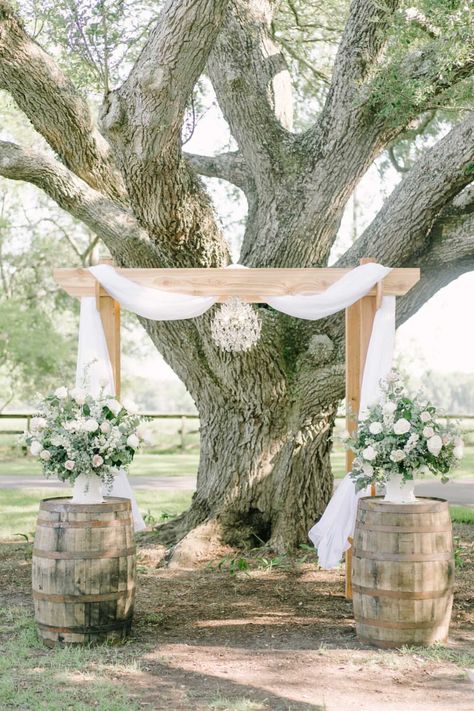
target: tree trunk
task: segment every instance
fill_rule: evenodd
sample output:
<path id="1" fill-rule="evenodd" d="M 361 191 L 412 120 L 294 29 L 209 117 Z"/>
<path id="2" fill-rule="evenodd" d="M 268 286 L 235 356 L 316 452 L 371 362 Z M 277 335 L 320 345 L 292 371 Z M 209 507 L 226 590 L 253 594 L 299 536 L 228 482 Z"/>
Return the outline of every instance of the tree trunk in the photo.
<path id="1" fill-rule="evenodd" d="M 334 353 L 334 345 L 326 335 L 315 334 L 299 345 L 294 320 L 267 309 L 258 309 L 263 315 L 263 331 L 261 341 L 247 354 L 224 354 L 208 343 L 206 357 L 202 354 L 191 363 L 188 355 L 183 376 L 196 401 L 201 421 L 201 446 L 197 485 L 190 509 L 176 519 L 159 526 L 163 542 L 173 544 L 182 539 L 179 551 L 184 552 L 189 541 L 191 551 L 203 527 L 210 533 L 209 550 L 218 541 L 232 546 L 248 548 L 265 544 L 280 552 L 292 551 L 306 541 L 309 528 L 322 513 L 332 492 L 333 480 L 330 464 L 331 438 L 338 403 L 344 389 L 339 349 Z M 281 340 L 286 341 L 287 349 L 281 350 Z"/>

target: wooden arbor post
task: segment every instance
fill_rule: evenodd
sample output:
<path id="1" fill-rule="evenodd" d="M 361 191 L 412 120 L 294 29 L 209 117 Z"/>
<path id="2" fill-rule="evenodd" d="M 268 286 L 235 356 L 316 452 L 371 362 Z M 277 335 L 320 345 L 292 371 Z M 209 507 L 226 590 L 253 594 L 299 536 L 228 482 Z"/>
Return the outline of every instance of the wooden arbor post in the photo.
<path id="1" fill-rule="evenodd" d="M 346 366 L 346 428 L 351 434 L 355 429 L 357 425 L 356 419 L 359 413 L 360 405 L 360 398 L 363 374 L 376 311 L 380 305 L 383 293 L 382 282 L 377 285 L 376 292 L 365 296 L 346 309 L 345 318 Z M 346 564 L 345 587 L 345 594 L 348 599 L 352 598 L 352 547 L 346 551 L 345 560 Z M 354 453 L 348 449 L 345 460 L 347 474 L 351 471 Z M 361 264 L 372 263 L 373 259 L 365 258 L 360 260 Z M 376 496 L 375 485 L 371 486 L 371 495 Z"/>
<path id="2" fill-rule="evenodd" d="M 263 303 L 267 297 L 294 294 L 313 294 L 322 292 L 351 270 L 344 268 L 304 268 L 300 269 L 284 268 L 269 268 L 233 270 L 222 268 L 195 269 L 191 268 L 171 269 L 117 269 L 118 273 L 139 284 L 162 290 L 199 296 L 217 296 L 217 302 L 223 302 L 232 297 L 238 297 L 249 303 Z M 404 295 L 420 280 L 420 270 L 416 268 L 393 269 L 393 270 L 368 294 L 346 310 L 346 391 L 348 412 L 357 415 L 359 409 L 361 381 L 375 314 L 383 295 Z M 96 296 L 97 304 L 102 319 L 114 375 L 116 394 L 120 395 L 120 306 L 99 284 L 87 269 L 56 269 L 54 275 L 56 282 L 72 296 L 79 298 L 83 296 Z M 351 598 L 350 559 L 346 571 L 346 595 Z M 353 461 L 349 452 L 345 460 L 348 472 Z M 354 419 L 348 419 L 347 426 L 350 431 L 355 427 Z M 371 259 L 363 259 L 361 263 L 371 262 Z"/>
<path id="3" fill-rule="evenodd" d="M 113 375 L 115 395 L 119 399 L 121 392 L 121 331 L 120 327 L 121 323 L 121 315 L 120 304 L 109 295 L 105 290 L 101 288 L 99 283 L 95 279 L 94 290 L 96 301 L 96 306 L 101 318 L 103 328 L 108 350 Z M 111 260 L 101 260 L 101 264 L 107 263 L 112 264 Z"/>

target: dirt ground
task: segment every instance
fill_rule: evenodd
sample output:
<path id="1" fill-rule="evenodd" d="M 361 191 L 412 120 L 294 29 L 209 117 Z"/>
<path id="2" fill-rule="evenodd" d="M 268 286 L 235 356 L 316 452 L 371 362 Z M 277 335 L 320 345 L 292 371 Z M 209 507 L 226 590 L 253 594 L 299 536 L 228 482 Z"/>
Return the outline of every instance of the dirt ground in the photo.
<path id="1" fill-rule="evenodd" d="M 124 660 L 140 659 L 140 666 L 133 670 L 125 666 L 119 682 L 125 683 L 131 699 L 139 708 L 174 711 L 203 711 L 214 708 L 224 711 L 420 711 L 474 711 L 474 684 L 468 681 L 463 668 L 474 664 L 474 526 L 457 525 L 459 569 L 449 646 L 422 650 L 382 651 L 360 644 L 355 636 L 352 607 L 343 594 L 343 570 L 320 571 L 314 563 L 312 555 L 306 552 L 299 561 L 261 559 L 261 553 L 245 560 L 250 569 L 237 571 L 239 565 L 230 557 L 194 570 L 170 569 L 163 565 L 163 550 L 145 537 L 140 546 L 137 606 L 132 640 L 121 648 Z M 0 543 L 0 604 L 4 606 L 24 606 L 30 611 L 30 566 L 27 543 Z"/>

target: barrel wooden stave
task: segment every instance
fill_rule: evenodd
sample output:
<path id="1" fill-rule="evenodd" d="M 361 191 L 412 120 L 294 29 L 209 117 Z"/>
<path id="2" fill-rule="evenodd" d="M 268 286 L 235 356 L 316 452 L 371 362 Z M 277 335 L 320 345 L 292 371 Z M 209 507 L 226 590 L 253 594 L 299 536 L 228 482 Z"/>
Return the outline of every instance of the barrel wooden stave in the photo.
<path id="1" fill-rule="evenodd" d="M 451 525 L 447 501 L 426 498 L 421 504 L 399 505 L 381 503 L 379 498 L 368 497 L 360 500 L 353 546 L 353 599 L 357 633 L 360 639 L 380 647 L 396 647 L 413 644 L 424 645 L 447 639 L 451 614 L 454 578 L 454 567 Z"/>
<path id="2" fill-rule="evenodd" d="M 84 644 L 123 639 L 130 631 L 134 600 L 135 553 L 130 502 L 126 499 L 108 498 L 104 504 L 88 505 L 73 505 L 66 499 L 52 499 L 41 502 L 33 556 L 33 596 L 39 635 L 48 646 L 63 644 Z"/>

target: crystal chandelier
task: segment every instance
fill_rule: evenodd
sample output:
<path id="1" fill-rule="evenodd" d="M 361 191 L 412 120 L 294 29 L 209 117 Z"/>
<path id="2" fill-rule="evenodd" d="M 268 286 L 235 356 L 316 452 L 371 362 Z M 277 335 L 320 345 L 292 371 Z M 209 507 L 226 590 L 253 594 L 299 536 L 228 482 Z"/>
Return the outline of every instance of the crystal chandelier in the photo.
<path id="1" fill-rule="evenodd" d="M 211 324 L 211 331 L 212 337 L 219 348 L 228 352 L 243 352 L 248 350 L 256 344 L 260 336 L 262 323 L 259 316 L 253 307 L 249 304 L 245 303 L 240 298 L 232 298 L 222 304 L 219 310 L 216 314 Z"/>

